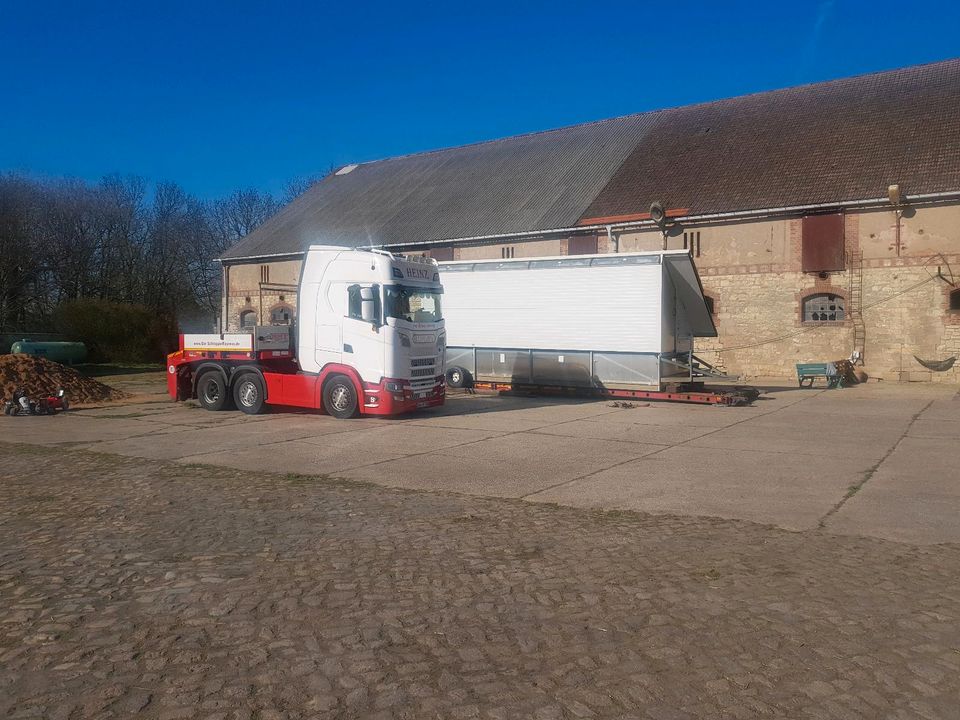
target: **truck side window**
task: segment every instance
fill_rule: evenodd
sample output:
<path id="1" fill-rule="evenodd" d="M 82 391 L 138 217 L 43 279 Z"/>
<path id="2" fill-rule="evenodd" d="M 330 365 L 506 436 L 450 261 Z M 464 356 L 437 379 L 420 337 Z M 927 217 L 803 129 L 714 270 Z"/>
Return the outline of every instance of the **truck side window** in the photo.
<path id="1" fill-rule="evenodd" d="M 374 301 L 374 314 L 377 319 L 378 324 L 382 322 L 381 288 L 379 284 L 373 284 L 372 286 Z"/>
<path id="2" fill-rule="evenodd" d="M 360 285 L 354 284 L 347 287 L 348 297 L 348 308 L 347 317 L 354 319 L 362 319 Z"/>
<path id="3" fill-rule="evenodd" d="M 362 320 L 362 308 L 361 285 L 354 284 L 347 287 L 348 301 L 347 318 Z M 377 319 L 381 318 L 382 314 L 380 288 L 378 284 L 370 286 L 373 292 L 374 302 L 374 314 Z"/>

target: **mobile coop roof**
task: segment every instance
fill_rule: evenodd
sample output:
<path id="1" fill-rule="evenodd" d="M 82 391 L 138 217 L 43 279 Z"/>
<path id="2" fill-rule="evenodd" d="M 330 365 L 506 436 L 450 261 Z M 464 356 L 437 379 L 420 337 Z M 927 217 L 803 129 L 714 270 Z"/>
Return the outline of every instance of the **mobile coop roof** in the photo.
<path id="1" fill-rule="evenodd" d="M 678 357 L 689 363 L 695 337 L 713 337 L 717 334 L 693 260 L 685 250 L 468 262 L 461 261 L 440 263 L 448 346 L 448 363 L 465 367 L 473 377 L 522 383 L 660 386 L 665 378 L 687 374 L 690 369 L 677 366 Z"/>

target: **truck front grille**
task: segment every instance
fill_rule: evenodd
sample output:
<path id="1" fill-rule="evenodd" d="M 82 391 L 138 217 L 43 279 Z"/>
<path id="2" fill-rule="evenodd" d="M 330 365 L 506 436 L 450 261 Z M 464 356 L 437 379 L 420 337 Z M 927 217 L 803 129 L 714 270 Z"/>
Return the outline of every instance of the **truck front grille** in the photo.
<path id="1" fill-rule="evenodd" d="M 411 368 L 410 372 L 411 384 L 411 388 L 415 393 L 429 391 L 433 389 L 437 372 L 436 364 L 438 359 L 434 357 L 429 357 L 425 358 L 413 358 L 410 362 Z"/>

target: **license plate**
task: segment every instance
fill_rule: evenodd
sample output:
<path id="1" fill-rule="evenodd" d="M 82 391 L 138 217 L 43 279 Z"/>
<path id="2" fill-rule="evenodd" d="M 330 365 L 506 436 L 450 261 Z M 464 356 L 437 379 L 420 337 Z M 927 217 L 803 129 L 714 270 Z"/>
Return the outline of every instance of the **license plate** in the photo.
<path id="1" fill-rule="evenodd" d="M 413 334 L 413 341 L 418 344 L 429 343 L 433 342 L 433 335 Z"/>
<path id="2" fill-rule="evenodd" d="M 416 393 L 415 396 L 417 398 L 424 398 L 428 397 L 430 393 L 428 392 L 423 392 L 419 393 Z"/>

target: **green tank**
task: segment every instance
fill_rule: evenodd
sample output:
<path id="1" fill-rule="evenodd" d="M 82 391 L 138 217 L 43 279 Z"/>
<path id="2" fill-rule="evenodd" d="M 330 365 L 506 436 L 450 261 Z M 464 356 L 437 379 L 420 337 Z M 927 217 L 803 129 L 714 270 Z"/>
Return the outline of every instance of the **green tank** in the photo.
<path id="1" fill-rule="evenodd" d="M 87 349 L 84 343 L 80 342 L 46 341 L 32 341 L 24 339 L 12 344 L 11 349 L 11 354 L 23 354 L 45 358 L 58 363 L 69 365 L 83 362 L 87 356 Z"/>

